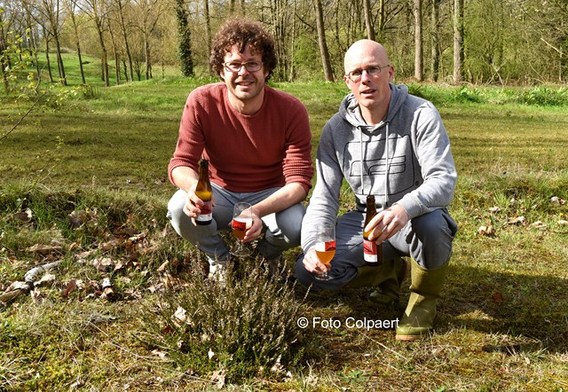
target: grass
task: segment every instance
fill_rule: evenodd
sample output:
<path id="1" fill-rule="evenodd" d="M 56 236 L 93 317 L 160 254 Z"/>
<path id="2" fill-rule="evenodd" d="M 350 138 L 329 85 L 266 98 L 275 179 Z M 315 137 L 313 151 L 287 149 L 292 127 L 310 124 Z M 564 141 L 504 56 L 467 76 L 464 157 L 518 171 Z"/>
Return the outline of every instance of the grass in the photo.
<path id="1" fill-rule="evenodd" d="M 562 391 L 568 389 L 568 317 L 567 268 L 568 173 L 565 160 L 568 136 L 567 102 L 557 104 L 564 91 L 553 87 L 543 90 L 475 88 L 461 89 L 426 85 L 410 87 L 438 104 L 448 130 L 460 177 L 451 211 L 460 226 L 435 333 L 423 342 L 408 344 L 394 341 L 392 330 L 347 327 L 348 320 L 389 320 L 398 317 L 399 311 L 370 302 L 367 289 L 346 291 L 334 296 L 307 294 L 297 287 L 272 285 L 253 268 L 241 282 L 225 289 L 205 284 L 202 278 L 203 257 L 173 233 L 165 217 L 166 202 L 174 190 L 166 179 L 166 167 L 175 145 L 180 114 L 188 90 L 206 81 L 169 78 L 105 88 L 93 87 L 88 94 L 68 94 L 57 88 L 12 131 L 6 134 L 30 106 L 30 101 L 3 97 L 0 112 L 0 295 L 34 266 L 52 261 L 61 261 L 45 282 L 6 304 L 0 311 L 0 390 L 208 390 L 222 385 L 227 390 L 333 391 L 337 390 L 458 391 Z M 314 83 L 275 85 L 298 96 L 308 106 L 315 145 L 323 124 L 336 110 L 346 89 L 342 84 Z M 111 278 L 115 295 L 103 296 L 102 280 Z M 311 325 L 303 330 L 294 324 L 305 316 Z M 181 306 L 191 321 L 175 316 Z M 353 200 L 347 191 L 342 204 L 347 208 Z M 291 265 L 296 251 L 286 255 Z"/>

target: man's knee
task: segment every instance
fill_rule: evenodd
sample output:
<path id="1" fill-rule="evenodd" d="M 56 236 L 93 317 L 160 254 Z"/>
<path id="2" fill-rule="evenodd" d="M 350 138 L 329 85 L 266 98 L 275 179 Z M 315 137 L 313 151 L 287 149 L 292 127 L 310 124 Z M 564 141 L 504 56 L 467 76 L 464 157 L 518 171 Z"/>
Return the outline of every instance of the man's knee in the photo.
<path id="1" fill-rule="evenodd" d="M 305 208 L 302 204 L 298 203 L 276 214 L 277 225 L 282 235 L 290 246 L 296 246 L 300 244 L 301 232 L 301 225 L 305 212 Z"/>
<path id="2" fill-rule="evenodd" d="M 448 262 L 452 249 L 452 243 L 457 230 L 457 225 L 445 210 L 439 209 L 413 219 L 412 224 L 412 230 L 415 238 L 412 242 L 411 249 L 412 257 L 421 265 L 426 268 L 437 268 Z"/>
<path id="3" fill-rule="evenodd" d="M 415 218 L 412 221 L 412 230 L 415 234 L 417 236 L 425 242 L 448 241 L 452 241 L 457 229 L 457 225 L 445 210 L 439 209 Z"/>
<path id="4" fill-rule="evenodd" d="M 183 210 L 184 207 L 187 200 L 187 197 L 185 192 L 179 189 L 170 199 L 168 203 L 168 209 L 167 216 L 170 220 L 172 225 L 178 234 L 180 233 L 180 229 L 183 220 L 187 218 Z"/>

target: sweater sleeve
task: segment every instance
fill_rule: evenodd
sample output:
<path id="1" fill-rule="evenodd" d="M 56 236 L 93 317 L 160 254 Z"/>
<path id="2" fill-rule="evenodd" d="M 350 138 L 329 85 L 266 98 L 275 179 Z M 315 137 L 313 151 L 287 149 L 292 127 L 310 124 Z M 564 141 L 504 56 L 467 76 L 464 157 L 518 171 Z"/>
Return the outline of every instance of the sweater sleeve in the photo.
<path id="1" fill-rule="evenodd" d="M 397 202 L 405 208 L 411 218 L 422 215 L 438 208 L 446 208 L 452 200 L 457 179 L 457 173 L 453 157 L 450 148 L 450 142 L 441 118 L 437 110 L 431 104 L 427 104 L 417 112 L 414 121 L 413 142 L 416 156 L 420 166 L 423 182 L 418 188 L 407 194 Z"/>
<path id="2" fill-rule="evenodd" d="M 283 173 L 286 183 L 300 183 L 307 193 L 311 187 L 311 180 L 313 176 L 313 170 L 311 156 L 311 136 L 308 113 L 304 106 L 300 101 L 295 100 L 289 118 L 291 119 L 286 134 L 285 154 L 283 162 Z"/>
<path id="3" fill-rule="evenodd" d="M 302 248 L 305 252 L 315 245 L 316 239 L 316 231 L 317 223 L 324 222 L 335 224 L 336 219 L 339 208 L 340 191 L 343 178 L 343 173 L 336 152 L 336 148 L 333 141 L 332 132 L 331 119 L 326 125 L 322 133 L 318 147 L 316 159 L 316 167 L 317 181 L 311 196 L 307 210 L 302 223 L 301 240 L 301 244 Z"/>
<path id="4" fill-rule="evenodd" d="M 203 100 L 200 88 L 190 93 L 186 101 L 180 121 L 179 132 L 177 143 L 173 156 L 170 160 L 168 167 L 168 174 L 170 181 L 173 185 L 172 170 L 179 166 L 187 166 L 197 171 L 197 165 L 203 151 L 205 144 L 205 139 L 203 129 L 199 119 L 199 113 L 202 111 L 200 102 Z"/>

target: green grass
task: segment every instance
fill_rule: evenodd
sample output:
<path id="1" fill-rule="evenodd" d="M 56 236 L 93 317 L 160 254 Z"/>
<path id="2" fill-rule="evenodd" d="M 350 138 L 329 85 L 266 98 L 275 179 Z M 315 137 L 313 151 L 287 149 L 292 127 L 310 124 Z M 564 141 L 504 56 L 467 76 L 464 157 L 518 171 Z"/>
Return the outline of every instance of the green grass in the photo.
<path id="1" fill-rule="evenodd" d="M 243 286 L 221 291 L 200 281 L 203 257 L 173 233 L 165 217 L 166 202 L 175 189 L 167 182 L 166 167 L 174 148 L 181 111 L 188 91 L 206 80 L 158 79 L 108 88 L 94 87 L 86 94 L 71 95 L 56 86 L 11 133 L 7 134 L 31 105 L 32 101 L 3 97 L 0 112 L 0 294 L 35 265 L 62 259 L 53 273 L 55 278 L 0 309 L 0 390 L 136 390 L 208 390 L 224 379 L 226 389 L 329 391 L 341 390 L 492 391 L 497 390 L 560 391 L 568 389 L 567 243 L 568 197 L 568 171 L 565 160 L 568 141 L 568 102 L 560 100 L 562 88 L 541 89 L 410 86 L 438 104 L 449 133 L 460 178 L 451 211 L 460 225 L 434 336 L 420 343 L 405 344 L 394 341 L 394 331 L 345 327 L 346 319 L 396 319 L 398 311 L 370 302 L 367 289 L 347 291 L 332 297 L 305 294 L 299 289 L 279 293 L 277 286 L 259 287 L 259 295 L 244 296 L 259 280 L 243 280 Z M 347 90 L 343 84 L 311 83 L 274 85 L 298 96 L 308 106 L 315 146 L 322 126 L 335 111 Z M 269 346 L 261 337 L 271 332 L 249 327 L 259 317 L 287 340 L 268 354 L 254 355 L 254 348 L 238 350 L 240 341 Z M 199 321 L 183 329 L 169 324 L 178 305 L 195 314 Z M 311 320 L 339 320 L 340 328 L 309 327 L 303 330 L 293 324 L 301 315 Z M 101 297 L 101 281 L 110 276 L 117 296 L 111 302 Z M 272 355 L 279 350 L 284 353 L 281 368 L 267 369 L 276 363 Z M 250 312 L 237 323 L 239 308 L 248 306 Z M 271 303 L 285 304 L 272 314 L 265 311 Z M 479 234 L 480 226 L 492 227 L 493 235 Z M 342 204 L 347 207 L 353 202 L 347 191 Z M 38 253 L 37 244 L 51 247 Z M 296 251 L 286 257 L 291 264 Z M 222 327 L 232 323 L 231 333 Z M 24 217 L 28 207 L 32 218 Z"/>

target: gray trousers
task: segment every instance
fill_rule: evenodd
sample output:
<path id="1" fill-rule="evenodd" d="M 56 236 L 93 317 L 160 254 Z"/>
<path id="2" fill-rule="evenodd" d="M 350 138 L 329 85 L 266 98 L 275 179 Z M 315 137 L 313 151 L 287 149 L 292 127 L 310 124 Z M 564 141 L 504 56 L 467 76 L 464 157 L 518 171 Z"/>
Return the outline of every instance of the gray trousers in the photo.
<path id="1" fill-rule="evenodd" d="M 212 183 L 215 205 L 213 211 L 213 220 L 210 225 L 195 225 L 187 215 L 182 211 L 187 199 L 186 192 L 179 190 L 173 195 L 168 204 L 168 216 L 175 231 L 182 237 L 197 247 L 206 254 L 210 264 L 218 263 L 223 264 L 230 258 L 229 248 L 219 234 L 222 231 L 229 231 L 232 218 L 234 204 L 238 202 L 247 202 L 253 205 L 265 199 L 280 188 L 272 188 L 257 192 L 249 193 L 237 193 L 228 191 Z M 269 259 L 273 259 L 277 257 L 285 250 L 299 245 L 301 224 L 305 211 L 303 204 L 298 203 L 282 211 L 262 217 L 264 236 L 258 244 L 260 254 Z"/>
<path id="2" fill-rule="evenodd" d="M 457 226 L 446 209 L 438 209 L 410 220 L 401 230 L 382 244 L 384 259 L 391 260 L 406 256 L 410 256 L 425 269 L 436 269 L 447 263 L 451 255 L 453 239 L 457 231 Z M 305 286 L 311 286 L 317 290 L 338 290 L 348 284 L 357 276 L 358 268 L 364 265 L 362 235 L 364 225 L 365 213 L 358 211 L 351 211 L 338 218 L 336 229 L 336 254 L 331 263 L 332 268 L 329 274 L 333 279 L 326 281 L 316 280 L 313 274 L 305 269 L 303 263 L 303 254 L 296 260 L 295 271 L 296 278 Z"/>

